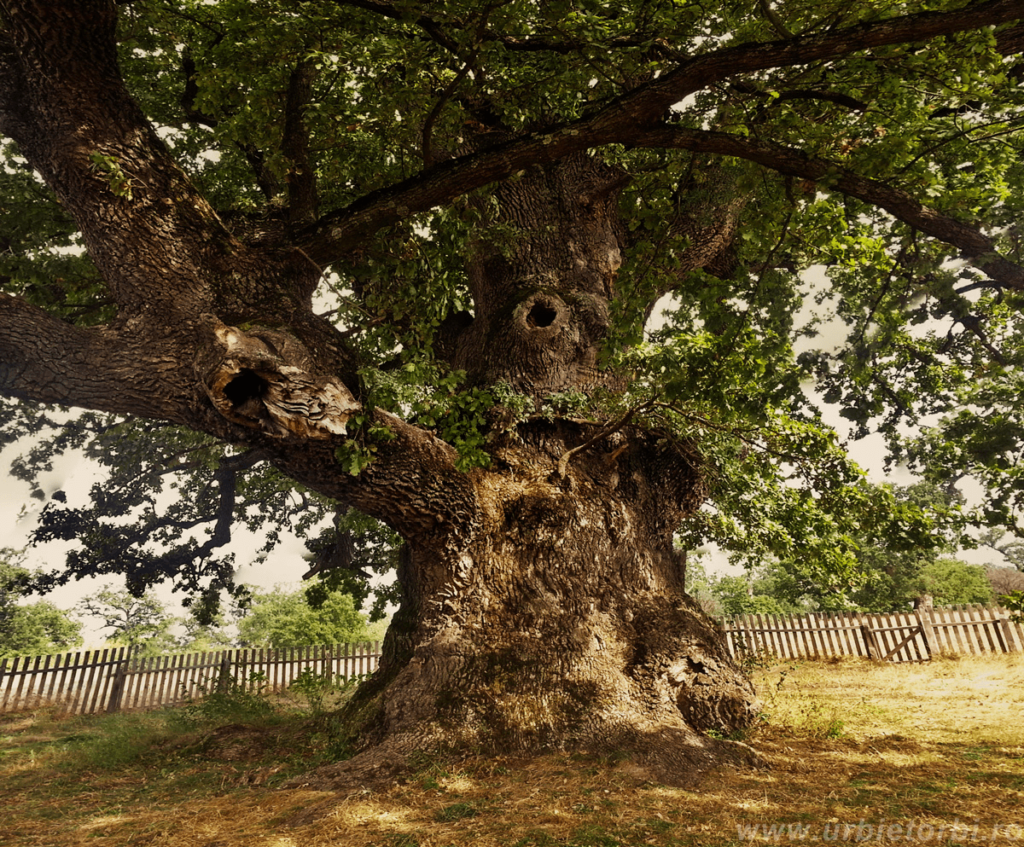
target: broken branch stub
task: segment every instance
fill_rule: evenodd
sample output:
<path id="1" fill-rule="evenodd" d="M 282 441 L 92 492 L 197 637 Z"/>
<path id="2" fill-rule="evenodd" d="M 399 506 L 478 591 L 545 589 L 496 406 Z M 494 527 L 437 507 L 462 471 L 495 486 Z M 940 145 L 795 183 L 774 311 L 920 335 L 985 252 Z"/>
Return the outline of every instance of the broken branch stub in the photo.
<path id="1" fill-rule="evenodd" d="M 325 438 L 346 433 L 346 421 L 362 408 L 347 387 L 334 376 L 310 373 L 311 359 L 305 347 L 293 337 L 283 332 L 263 329 L 246 332 L 217 322 L 213 329 L 217 351 L 206 358 L 200 373 L 204 387 L 218 412 L 226 418 L 243 426 L 259 429 L 275 437 L 294 435 L 307 438 Z"/>

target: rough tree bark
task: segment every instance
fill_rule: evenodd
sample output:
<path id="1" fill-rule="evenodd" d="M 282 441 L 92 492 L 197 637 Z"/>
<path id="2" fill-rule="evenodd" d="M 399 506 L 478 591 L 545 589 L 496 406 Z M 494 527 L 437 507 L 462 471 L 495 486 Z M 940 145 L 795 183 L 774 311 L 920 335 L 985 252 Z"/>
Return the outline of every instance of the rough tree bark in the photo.
<path id="1" fill-rule="evenodd" d="M 725 651 L 719 630 L 684 593 L 682 558 L 672 550 L 672 533 L 686 513 L 702 500 L 699 459 L 692 448 L 624 427 L 573 458 L 563 478 L 557 473 L 560 458 L 589 434 L 572 425 L 552 423 L 521 428 L 495 453 L 496 467 L 470 473 L 479 519 L 469 544 L 436 546 L 411 538 L 399 572 L 404 601 L 389 630 L 379 671 L 356 695 L 346 715 L 361 757 L 294 783 L 328 786 L 343 778 L 388 775 L 408 753 L 452 746 L 486 751 L 529 752 L 569 748 L 593 751 L 628 751 L 666 780 L 682 778 L 728 758 L 744 760 L 741 748 L 725 749 L 700 733 L 712 729 L 727 733 L 750 725 L 757 708 L 753 691 Z"/>
<path id="2" fill-rule="evenodd" d="M 0 132 L 11 138 L 73 216 L 118 309 L 108 327 L 74 328 L 15 298 L 0 295 L 0 391 L 5 395 L 159 419 L 252 447 L 296 481 L 389 523 L 408 543 L 400 574 L 403 603 L 389 634 L 380 671 L 357 694 L 349 713 L 359 757 L 316 779 L 321 782 L 386 771 L 415 749 L 447 743 L 526 752 L 556 747 L 629 748 L 658 767 L 663 778 L 728 755 L 702 731 L 736 729 L 749 723 L 757 709 L 751 688 L 727 656 L 719 633 L 686 596 L 671 534 L 704 496 L 699 447 L 632 426 L 628 417 L 606 426 L 564 419 L 492 424 L 492 467 L 461 473 L 454 449 L 431 432 L 359 403 L 358 361 L 342 334 L 312 311 L 311 298 L 326 265 L 356 255 L 370 236 L 406 217 L 498 181 L 496 215 L 466 258 L 475 314 L 448 321 L 439 350 L 480 385 L 502 381 L 538 399 L 558 390 L 616 389 L 618 377 L 596 369 L 626 239 L 615 213 L 625 176 L 588 151 L 605 144 L 629 142 L 736 156 L 810 180 L 837 174 L 831 164 L 786 148 L 666 125 L 667 108 L 694 92 L 738 74 L 823 60 L 858 50 L 1019 19 L 1019 0 L 994 0 L 947 13 L 925 13 L 679 58 L 677 67 L 576 120 L 486 141 L 449 159 L 431 152 L 421 174 L 321 216 L 300 114 L 312 72 L 301 62 L 288 81 L 285 153 L 298 164 L 283 217 L 244 238 L 226 225 L 178 167 L 122 82 L 116 57 L 114 0 L 0 0 Z M 867 200 L 962 247 L 1019 287 L 1019 268 L 1004 267 L 978 232 L 843 171 L 836 189 Z M 679 271 L 718 266 L 733 237 L 742 197 L 677 221 L 691 241 Z M 368 468 L 353 478 L 334 460 L 349 417 L 359 412 L 391 431 Z"/>

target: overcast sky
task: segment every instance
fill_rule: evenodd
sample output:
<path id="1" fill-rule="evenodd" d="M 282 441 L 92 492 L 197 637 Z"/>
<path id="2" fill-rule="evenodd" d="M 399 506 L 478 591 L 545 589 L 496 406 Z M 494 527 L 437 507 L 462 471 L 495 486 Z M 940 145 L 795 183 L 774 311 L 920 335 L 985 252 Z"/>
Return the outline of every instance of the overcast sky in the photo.
<path id="1" fill-rule="evenodd" d="M 260 543 L 240 525 L 233 529 L 232 551 L 240 568 L 237 578 L 241 582 L 268 589 L 280 584 L 297 587 L 307 566 L 301 558 L 306 547 L 296 538 L 285 539 L 264 563 L 253 564 Z M 12 445 L 0 453 L 0 471 L 6 478 L 0 489 L 0 547 L 20 549 L 27 545 L 42 503 L 31 498 L 29 485 L 7 475 L 11 462 L 25 447 Z M 96 466 L 76 453 L 55 461 L 53 470 L 41 479 L 41 487 L 47 495 L 57 490 L 65 490 L 72 502 L 84 500 L 89 489 L 103 475 Z M 124 587 L 122 576 L 76 581 L 55 591 L 43 598 L 64 609 L 70 609 L 83 597 L 107 586 L 120 590 Z M 33 569 L 50 570 L 62 566 L 64 553 L 71 544 L 53 542 L 40 547 L 27 547 L 24 565 Z M 179 606 L 181 597 L 165 587 L 156 591 L 173 615 L 183 614 Z M 100 647 L 104 639 L 99 631 L 87 625 L 85 647 Z"/>

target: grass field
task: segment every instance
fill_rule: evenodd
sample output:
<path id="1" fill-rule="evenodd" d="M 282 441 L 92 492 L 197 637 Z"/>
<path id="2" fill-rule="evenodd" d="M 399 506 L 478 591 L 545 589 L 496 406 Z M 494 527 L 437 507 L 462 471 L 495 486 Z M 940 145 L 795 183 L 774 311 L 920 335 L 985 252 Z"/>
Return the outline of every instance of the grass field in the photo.
<path id="1" fill-rule="evenodd" d="M 834 663 L 788 663 L 753 671 L 765 702 L 765 722 L 745 739 L 772 766 L 766 770 L 716 770 L 688 791 L 647 782 L 629 760 L 554 755 L 538 760 L 468 759 L 447 767 L 425 756 L 416 775 L 387 791 L 344 795 L 275 789 L 281 781 L 335 755 L 328 733 L 316 732 L 319 716 L 274 710 L 256 701 L 227 708 L 53 721 L 45 712 L 0 715 L 0 844 L 24 846 L 297 847 L 332 845 L 396 847 L 482 846 L 533 847 L 613 847 L 629 845 L 722 845 L 809 842 L 1024 846 L 1024 655 L 939 660 L 916 665 L 876 665 L 857 660 Z"/>

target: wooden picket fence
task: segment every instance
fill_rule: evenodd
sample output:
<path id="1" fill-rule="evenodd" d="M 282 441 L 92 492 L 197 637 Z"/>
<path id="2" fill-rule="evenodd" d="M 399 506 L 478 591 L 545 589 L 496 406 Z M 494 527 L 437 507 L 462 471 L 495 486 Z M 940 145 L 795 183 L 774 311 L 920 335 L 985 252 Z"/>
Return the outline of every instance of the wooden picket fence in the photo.
<path id="1" fill-rule="evenodd" d="M 932 656 L 944 654 L 975 655 L 987 653 L 1006 653 L 1024 650 L 1024 625 L 1013 622 L 1008 611 L 999 607 L 961 606 L 922 608 L 912 611 L 888 614 L 822 613 L 796 616 L 744 615 L 722 620 L 730 652 L 736 657 L 764 654 L 782 659 L 823 658 L 842 656 L 861 656 L 879 661 L 902 662 L 928 661 Z"/>
<path id="2" fill-rule="evenodd" d="M 270 692 L 284 691 L 306 669 L 346 680 L 375 671 L 380 655 L 380 642 L 287 649 L 240 649 L 151 657 L 136 657 L 125 647 L 42 656 L 0 659 L 0 713 L 52 705 L 65 715 L 145 709 L 174 705 L 198 697 L 232 680 L 242 684 L 258 673 Z M 797 616 L 745 615 L 720 621 L 732 656 L 768 655 L 783 659 L 860 656 L 880 661 L 902 662 L 925 661 L 938 654 L 970 655 L 1024 651 L 1024 625 L 1013 622 L 1006 609 L 978 606 L 957 606 L 890 614 L 820 613 Z"/>
<path id="3" fill-rule="evenodd" d="M 52 705 L 63 715 L 147 709 L 178 704 L 210 692 L 230 682 L 246 683 L 257 673 L 268 691 L 279 692 L 287 689 L 304 670 L 349 679 L 375 671 L 380 655 L 380 642 L 286 649 L 240 649 L 150 657 L 135 657 L 129 647 L 113 648 L 47 656 L 0 659 L 0 713 Z"/>

